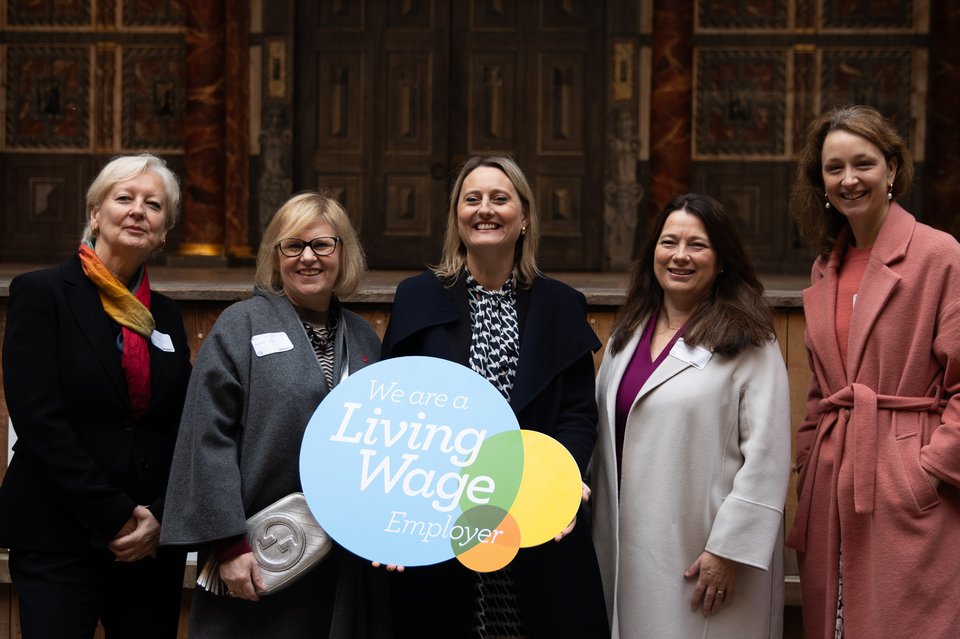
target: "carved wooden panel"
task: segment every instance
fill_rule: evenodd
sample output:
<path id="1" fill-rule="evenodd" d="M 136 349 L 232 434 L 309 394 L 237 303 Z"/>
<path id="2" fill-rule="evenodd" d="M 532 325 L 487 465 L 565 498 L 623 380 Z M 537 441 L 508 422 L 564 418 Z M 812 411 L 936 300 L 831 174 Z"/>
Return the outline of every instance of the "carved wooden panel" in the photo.
<path id="1" fill-rule="evenodd" d="M 697 28 L 701 30 L 723 29 L 728 30 L 757 30 L 772 31 L 786 29 L 789 25 L 789 9 L 788 0 L 697 0 L 695 6 L 695 17 Z"/>
<path id="2" fill-rule="evenodd" d="M 386 177 L 386 196 L 384 206 L 385 219 L 384 234 L 390 236 L 420 236 L 429 235 L 431 231 L 431 221 L 430 217 L 432 188 L 429 177 L 413 175 L 408 176 L 393 174 Z"/>
<path id="3" fill-rule="evenodd" d="M 910 146 L 913 141 L 909 124 L 912 118 L 911 103 L 914 91 L 914 55 L 912 50 L 895 48 L 875 49 L 830 48 L 822 50 L 820 63 L 821 75 L 821 91 L 820 108 L 825 109 L 838 104 L 864 104 L 872 106 L 889 118 L 893 119 L 900 123 L 899 130 Z"/>
<path id="4" fill-rule="evenodd" d="M 338 187 L 362 228 L 362 239 L 373 267 L 419 268 L 438 259 L 448 211 L 449 188 L 459 166 L 469 155 L 499 153 L 515 156 L 535 189 L 542 189 L 546 215 L 541 257 L 544 268 L 598 268 L 602 199 L 587 194 L 602 191 L 602 142 L 592 158 L 588 149 L 589 139 L 603 140 L 597 96 L 604 95 L 604 74 L 588 71 L 603 68 L 603 3 L 572 0 L 525 2 L 506 0 L 368 0 L 348 5 L 336 2 L 301 3 L 298 18 L 300 48 L 296 67 L 301 95 L 300 110 L 302 185 L 363 184 L 363 191 L 354 197 L 346 187 Z"/>
<path id="5" fill-rule="evenodd" d="M 315 2 L 316 19 L 314 27 L 319 30 L 354 31 L 362 30 L 365 25 L 365 3 L 352 0 L 333 0 L 325 2 Z"/>
<path id="6" fill-rule="evenodd" d="M 122 0 L 122 17 L 124 26 L 145 27 L 169 27 L 182 28 L 185 17 L 185 12 L 183 0 Z"/>
<path id="7" fill-rule="evenodd" d="M 880 2 L 873 0 L 823 0 L 822 11 L 822 20 L 824 29 L 873 29 L 880 28 L 900 30 L 912 30 L 914 23 L 914 14 L 915 2 L 911 0 L 884 0 Z"/>
<path id="8" fill-rule="evenodd" d="M 362 115 L 363 81 L 364 55 L 359 52 L 327 53 L 320 55 L 318 60 L 320 83 L 318 91 L 317 148 L 334 151 L 350 151 L 358 153 L 362 151 L 363 138 Z"/>
<path id="9" fill-rule="evenodd" d="M 91 25 L 91 6 L 89 0 L 7 0 L 7 23 L 11 26 L 17 27 L 26 26 L 62 26 L 66 27 L 87 26 Z"/>
<path id="10" fill-rule="evenodd" d="M 94 131 L 94 147 L 100 152 L 106 152 L 116 147 L 115 134 L 115 124 L 114 95 L 116 90 L 117 70 L 117 47 L 111 43 L 99 43 L 96 49 L 96 60 L 94 88 L 95 92 L 93 121 Z"/>
<path id="11" fill-rule="evenodd" d="M 69 157 L 55 158 L 27 155 L 18 157 L 16 164 L 10 164 L 9 156 L 2 172 L 5 212 L 0 240 L 0 259 L 10 261 L 34 259 L 41 255 L 45 261 L 58 261 L 76 249 L 84 221 L 84 193 L 89 177 L 86 163 Z"/>
<path id="12" fill-rule="evenodd" d="M 89 114 L 90 48 L 85 46 L 61 46 L 39 47 L 10 45 L 7 49 L 5 133 L 8 148 L 33 149 L 87 149 L 90 145 Z"/>
<path id="13" fill-rule="evenodd" d="M 122 107 L 122 146 L 127 149 L 150 148 L 156 150 L 182 150 L 184 140 L 183 117 L 185 99 L 183 82 L 185 51 L 182 46 L 128 46 L 123 49 L 124 91 Z"/>
<path id="14" fill-rule="evenodd" d="M 541 233 L 545 236 L 564 237 L 578 237 L 582 236 L 583 192 L 583 180 L 569 175 L 545 175 L 541 174 L 537 182 L 537 201 L 541 222 Z"/>
<path id="15" fill-rule="evenodd" d="M 470 18 L 470 29 L 476 31 L 515 31 L 518 27 L 518 18 L 519 14 L 517 0 L 470 0 L 469 4 Z"/>
<path id="16" fill-rule="evenodd" d="M 467 103 L 469 114 L 468 148 L 472 150 L 483 149 L 487 152 L 507 153 L 516 146 L 514 125 L 516 117 L 517 73 L 517 62 L 515 52 L 503 53 L 478 53 L 470 55 L 469 74 L 469 99 Z"/>
<path id="17" fill-rule="evenodd" d="M 391 106 L 383 112 L 386 116 L 385 129 L 385 145 L 387 153 L 430 153 L 432 146 L 431 134 L 434 124 L 432 106 L 434 87 L 432 81 L 432 56 L 426 53 L 388 52 L 385 59 L 386 81 L 386 103 Z"/>
<path id="18" fill-rule="evenodd" d="M 583 57 L 577 54 L 558 54 L 546 53 L 541 55 L 539 63 L 540 115 L 538 119 L 538 151 L 542 154 L 583 154 L 584 150 L 583 142 L 584 106 L 585 99 L 583 75 L 586 69 Z"/>
<path id="19" fill-rule="evenodd" d="M 786 153 L 785 127 L 787 110 L 787 51 L 775 49 L 714 49 L 702 48 L 695 53 L 696 83 L 694 98 L 694 156 L 783 157 Z"/>
<path id="20" fill-rule="evenodd" d="M 786 215 L 783 194 L 788 192 L 793 166 L 787 163 L 753 162 L 732 163 L 726 162 L 713 162 L 697 165 L 692 186 L 693 190 L 711 195 L 723 205 L 736 222 L 737 229 L 755 266 L 763 272 L 801 271 L 808 268 L 813 255 L 799 243 L 792 224 Z"/>
<path id="21" fill-rule="evenodd" d="M 342 175 L 333 174 L 329 175 L 319 175 L 315 188 L 326 190 L 344 206 L 354 228 L 361 235 L 363 231 L 363 218 L 361 214 L 364 209 L 364 180 L 362 176 L 356 175 Z"/>
<path id="22" fill-rule="evenodd" d="M 585 13 L 588 9 L 584 0 L 541 0 L 539 4 L 539 26 L 543 31 L 556 30 L 560 31 L 583 30 L 585 22 Z"/>
<path id="23" fill-rule="evenodd" d="M 804 143 L 806 131 L 809 124 L 820 112 L 820 106 L 816 99 L 816 92 L 810 89 L 816 87 L 818 74 L 817 55 L 813 47 L 805 47 L 794 51 L 793 56 L 793 64 L 794 76 L 793 80 L 794 96 L 794 114 L 792 131 L 793 135 L 793 145 L 795 149 Z"/>
<path id="24" fill-rule="evenodd" d="M 434 28 L 434 3 L 430 0 L 390 0 L 386 5 L 386 12 L 387 24 L 396 29 L 411 29 L 428 30 Z"/>

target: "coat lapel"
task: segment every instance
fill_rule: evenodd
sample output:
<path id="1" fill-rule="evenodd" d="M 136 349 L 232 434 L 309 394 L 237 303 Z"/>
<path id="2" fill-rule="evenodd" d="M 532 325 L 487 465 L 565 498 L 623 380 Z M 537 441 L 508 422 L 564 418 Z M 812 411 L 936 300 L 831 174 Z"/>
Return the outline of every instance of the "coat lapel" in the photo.
<path id="1" fill-rule="evenodd" d="M 643 397 L 659 386 L 668 381 L 675 376 L 693 365 L 692 363 L 680 359 L 669 354 L 652 373 L 642 386 L 634 402 L 635 406 Z"/>
<path id="2" fill-rule="evenodd" d="M 102 367 L 115 391 L 125 404 L 129 406 L 129 396 L 121 365 L 121 360 L 116 348 L 116 340 L 94 284 L 82 272 L 79 260 L 76 256 L 64 264 L 61 271 L 64 282 L 66 300 L 74 319 Z"/>
<path id="3" fill-rule="evenodd" d="M 515 412 L 519 414 L 557 375 L 585 355 L 591 353 L 600 346 L 596 336 L 582 317 L 556 317 L 556 310 L 548 290 L 538 277 L 529 291 L 529 301 L 526 305 L 526 317 L 521 328 L 520 355 L 510 403 Z M 556 330 L 544 330 L 544 327 L 556 327 Z M 562 340 L 557 339 L 558 334 L 563 336 Z"/>
<path id="4" fill-rule="evenodd" d="M 900 281 L 902 277 L 888 266 L 899 261 L 904 257 L 916 224 L 915 220 L 897 204 L 892 202 L 871 253 L 870 259 L 859 288 L 864 293 L 858 297 L 851 320 L 847 371 L 849 380 L 856 379 L 870 333 L 877 320 Z"/>
<path id="5" fill-rule="evenodd" d="M 652 373 L 640 389 L 632 405 L 635 406 L 642 398 L 653 390 L 693 365 L 691 362 L 680 359 L 672 355 L 668 355 Z M 638 346 L 646 324 L 642 323 L 636 330 L 624 347 L 613 359 L 607 379 L 603 384 L 603 388 L 614 389 L 618 388 Z M 615 424 L 616 392 L 607 392 L 605 399 L 605 404 L 600 408 L 605 412 L 610 424 Z"/>
<path id="6" fill-rule="evenodd" d="M 838 247 L 831 254 L 825 263 L 818 259 L 814 266 L 811 286 L 802 292 L 807 338 L 809 342 L 819 345 L 816 351 L 823 361 L 821 366 L 831 389 L 838 389 L 846 384 L 843 374 L 844 368 L 841 361 L 835 326 L 836 300 L 838 277 L 837 272 L 842 254 Z M 845 246 L 847 235 L 842 235 L 836 244 Z"/>
<path id="7" fill-rule="evenodd" d="M 598 382 L 598 388 L 608 389 L 604 394 L 604 404 L 598 408 L 605 413 L 611 433 L 611 442 L 613 437 L 612 433 L 615 424 L 616 398 L 617 393 L 612 389 L 618 389 L 642 335 L 645 325 L 643 324 L 635 330 L 623 349 L 610 360 L 609 370 L 603 371 L 603 375 Z M 611 348 L 608 343 L 607 349 Z"/>

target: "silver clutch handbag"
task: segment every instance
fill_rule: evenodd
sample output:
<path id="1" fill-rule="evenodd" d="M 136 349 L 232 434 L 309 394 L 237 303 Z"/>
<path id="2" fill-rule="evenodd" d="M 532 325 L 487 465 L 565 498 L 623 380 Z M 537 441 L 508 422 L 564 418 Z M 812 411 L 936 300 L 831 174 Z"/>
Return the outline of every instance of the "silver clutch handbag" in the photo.
<path id="1" fill-rule="evenodd" d="M 333 541 L 313 517 L 302 492 L 296 492 L 286 496 L 247 519 L 248 542 L 258 563 L 265 586 L 258 594 L 267 595 L 287 587 L 308 571 L 328 554 L 333 545 Z M 219 567 L 215 557 L 216 553 L 211 552 L 197 580 L 197 585 L 215 594 L 227 594 L 227 588 L 219 578 Z"/>

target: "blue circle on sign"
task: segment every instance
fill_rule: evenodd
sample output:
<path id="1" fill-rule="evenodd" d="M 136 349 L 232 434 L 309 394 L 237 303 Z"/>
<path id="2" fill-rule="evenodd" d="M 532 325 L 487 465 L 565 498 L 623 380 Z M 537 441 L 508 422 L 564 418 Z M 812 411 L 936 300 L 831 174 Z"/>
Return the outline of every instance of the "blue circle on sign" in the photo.
<path id="1" fill-rule="evenodd" d="M 307 426 L 301 447 L 300 474 L 303 491 L 314 517 L 332 538 L 356 555 L 381 563 L 414 566 L 438 563 L 455 557 L 450 538 L 465 534 L 457 523 L 465 509 L 488 504 L 496 489 L 494 477 L 470 473 L 485 441 L 496 434 L 519 430 L 517 419 L 505 398 L 488 381 L 467 367 L 442 359 L 418 356 L 389 359 L 364 368 L 339 383 L 317 408 Z"/>

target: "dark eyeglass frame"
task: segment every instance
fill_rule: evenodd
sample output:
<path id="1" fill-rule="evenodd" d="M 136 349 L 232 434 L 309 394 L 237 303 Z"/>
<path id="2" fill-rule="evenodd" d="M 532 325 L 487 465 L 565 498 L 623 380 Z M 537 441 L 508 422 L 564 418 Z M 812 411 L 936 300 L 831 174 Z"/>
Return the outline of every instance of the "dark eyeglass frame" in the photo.
<path id="1" fill-rule="evenodd" d="M 342 242 L 341 238 L 334 236 L 321 236 L 308 240 L 303 240 L 299 238 L 285 238 L 279 241 L 276 245 L 282 255 L 289 257 L 299 257 L 308 246 L 316 256 L 324 256 L 333 254 L 336 250 L 337 246 Z M 333 240 L 332 247 L 323 246 L 319 250 L 315 244 L 318 240 Z M 303 243 L 299 250 L 292 249 L 284 243 L 296 242 Z"/>

